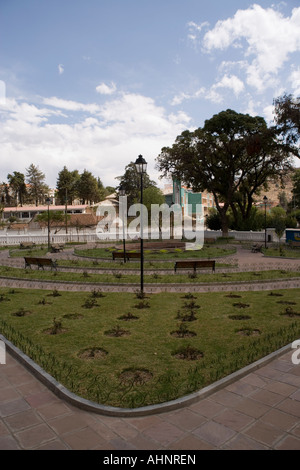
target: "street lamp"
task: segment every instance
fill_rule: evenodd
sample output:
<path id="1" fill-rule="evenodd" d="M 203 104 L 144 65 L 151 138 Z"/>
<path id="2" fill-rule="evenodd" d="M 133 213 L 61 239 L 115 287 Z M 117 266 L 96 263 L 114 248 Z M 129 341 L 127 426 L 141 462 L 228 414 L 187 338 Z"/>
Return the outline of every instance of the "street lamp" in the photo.
<path id="1" fill-rule="evenodd" d="M 48 206 L 48 251 L 50 251 L 50 212 L 49 207 L 52 201 L 50 197 L 47 197 L 46 199 L 46 203 Z"/>
<path id="2" fill-rule="evenodd" d="M 265 195 L 263 199 L 265 208 L 265 250 L 267 247 L 267 231 L 266 216 L 266 210 L 268 199 L 266 195 Z"/>
<path id="3" fill-rule="evenodd" d="M 144 158 L 140 154 L 135 163 L 136 168 L 138 175 L 139 173 L 141 178 L 140 182 L 141 192 L 140 202 L 141 206 L 141 210 L 140 215 L 141 219 L 140 228 L 141 226 L 140 241 L 141 263 L 141 294 L 143 294 L 143 275 L 144 263 L 143 242 L 143 176 L 146 172 L 147 167 L 147 163 Z"/>
<path id="4" fill-rule="evenodd" d="M 123 247 L 124 263 L 126 263 L 126 257 L 125 240 L 125 231 L 124 212 L 124 201 L 123 197 L 125 197 L 126 193 L 125 188 L 123 183 L 121 183 L 119 187 L 119 194 L 122 198 L 122 218 L 123 236 Z M 120 209 L 120 205 L 119 203 L 119 207 Z"/>

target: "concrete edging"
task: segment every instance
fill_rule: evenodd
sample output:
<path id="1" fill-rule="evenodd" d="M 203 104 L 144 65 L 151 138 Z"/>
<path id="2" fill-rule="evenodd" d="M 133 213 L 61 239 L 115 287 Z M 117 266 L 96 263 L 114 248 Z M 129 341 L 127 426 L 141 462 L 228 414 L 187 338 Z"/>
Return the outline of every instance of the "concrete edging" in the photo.
<path id="1" fill-rule="evenodd" d="M 83 410 L 114 417 L 133 417 L 144 416 L 171 411 L 177 409 L 190 405 L 208 396 L 250 373 L 262 367 L 291 349 L 291 343 L 261 359 L 209 385 L 198 391 L 178 399 L 160 404 L 147 406 L 133 409 L 113 407 L 99 404 L 80 397 L 67 389 L 50 375 L 12 343 L 0 334 L 0 338 L 5 344 L 8 351 L 39 380 L 51 390 L 55 395 L 73 405 Z"/>

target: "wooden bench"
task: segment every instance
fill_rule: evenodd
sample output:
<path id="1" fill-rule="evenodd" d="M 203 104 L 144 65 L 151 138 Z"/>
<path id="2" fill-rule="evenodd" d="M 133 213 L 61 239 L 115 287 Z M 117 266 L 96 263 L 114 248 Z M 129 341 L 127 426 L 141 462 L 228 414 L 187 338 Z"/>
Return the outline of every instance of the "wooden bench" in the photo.
<path id="1" fill-rule="evenodd" d="M 141 255 L 140 252 L 133 252 L 135 253 L 126 252 L 125 255 L 127 261 L 129 261 L 131 259 L 140 259 Z M 124 252 L 112 252 L 112 254 L 113 260 L 118 259 L 124 259 Z"/>
<path id="2" fill-rule="evenodd" d="M 212 268 L 212 271 L 215 272 L 215 260 L 197 260 L 193 261 L 177 261 L 174 266 L 175 274 L 178 269 L 188 269 L 192 268 L 195 273 L 198 267 L 199 268 Z"/>
<path id="3" fill-rule="evenodd" d="M 54 244 L 56 245 L 51 245 L 51 250 L 54 254 L 55 253 L 62 251 L 64 248 L 64 244 Z"/>
<path id="4" fill-rule="evenodd" d="M 26 249 L 30 248 L 35 247 L 35 243 L 33 242 L 21 242 L 20 245 L 20 249 Z"/>
<path id="5" fill-rule="evenodd" d="M 31 268 L 31 265 L 35 265 L 39 268 L 37 269 L 41 268 L 44 269 L 44 266 L 50 266 L 52 271 L 53 267 L 55 270 L 57 269 L 56 262 L 49 258 L 40 258 L 26 257 L 24 258 L 25 262 L 25 270 L 27 267 Z"/>
<path id="6" fill-rule="evenodd" d="M 263 245 L 259 245 L 255 244 L 253 245 L 252 246 L 251 251 L 252 253 L 261 252 Z"/>

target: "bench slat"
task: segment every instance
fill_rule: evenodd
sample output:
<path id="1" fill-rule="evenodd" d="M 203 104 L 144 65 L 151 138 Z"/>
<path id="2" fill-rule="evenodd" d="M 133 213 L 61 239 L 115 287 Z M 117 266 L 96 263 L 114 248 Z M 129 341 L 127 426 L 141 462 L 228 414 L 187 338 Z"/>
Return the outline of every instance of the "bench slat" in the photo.
<path id="1" fill-rule="evenodd" d="M 25 270 L 27 266 L 31 267 L 31 265 L 34 265 L 38 266 L 38 270 L 41 266 L 42 269 L 44 269 L 44 266 L 51 266 L 49 267 L 57 269 L 56 262 L 49 258 L 38 258 L 28 257 L 24 257 L 25 263 Z"/>
<path id="2" fill-rule="evenodd" d="M 194 272 L 196 272 L 196 269 L 199 268 L 211 267 L 214 273 L 215 269 L 215 260 L 196 260 L 194 261 L 177 261 L 175 264 L 174 268 L 175 272 L 179 269 L 193 268 Z"/>

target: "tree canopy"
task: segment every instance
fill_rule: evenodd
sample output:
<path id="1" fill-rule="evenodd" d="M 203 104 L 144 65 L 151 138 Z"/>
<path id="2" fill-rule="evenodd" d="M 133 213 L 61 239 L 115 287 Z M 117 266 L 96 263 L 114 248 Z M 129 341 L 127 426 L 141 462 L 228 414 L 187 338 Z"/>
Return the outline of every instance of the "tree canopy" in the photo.
<path id="1" fill-rule="evenodd" d="M 279 132 L 276 126 L 269 128 L 262 117 L 239 113 L 229 109 L 215 115 L 210 119 L 205 121 L 204 126 L 193 131 L 186 130 L 178 137 L 172 147 L 164 147 L 157 159 L 157 167 L 164 177 L 171 175 L 196 191 L 200 192 L 206 190 L 213 194 L 216 206 L 220 216 L 223 234 L 228 235 L 228 219 L 227 214 L 229 207 L 237 217 L 237 207 L 245 220 L 250 215 L 255 193 L 266 183 L 268 179 L 288 170 L 290 166 L 290 152 L 297 153 L 293 145 L 284 143 L 278 137 Z"/>
<path id="2" fill-rule="evenodd" d="M 290 143 L 295 143 L 299 141 L 300 135 L 300 97 L 294 97 L 290 94 L 284 94 L 274 100 L 275 112 L 275 121 L 284 138 Z"/>
<path id="3" fill-rule="evenodd" d="M 22 206 L 27 193 L 25 181 L 25 176 L 22 172 L 14 171 L 13 174 L 8 174 L 7 177 L 10 188 L 13 190 L 16 206 L 18 203 Z"/>
<path id="4" fill-rule="evenodd" d="M 136 163 L 132 162 L 125 167 L 125 171 L 123 175 L 115 178 L 121 182 L 116 189 L 118 192 L 121 185 L 122 184 L 125 190 L 127 197 L 127 203 L 129 208 L 133 203 L 140 201 L 140 189 L 141 179 L 139 175 L 136 170 L 135 164 Z M 143 176 L 143 189 L 145 190 L 150 187 L 156 187 L 156 183 L 154 181 L 150 180 L 149 176 L 146 172 Z"/>
<path id="5" fill-rule="evenodd" d="M 39 203 L 43 202 L 46 194 L 49 190 L 48 186 L 45 183 L 45 175 L 38 167 L 32 164 L 26 169 L 27 173 L 26 175 L 28 186 L 29 184 L 28 191 L 29 200 L 33 202 L 38 206 Z"/>

